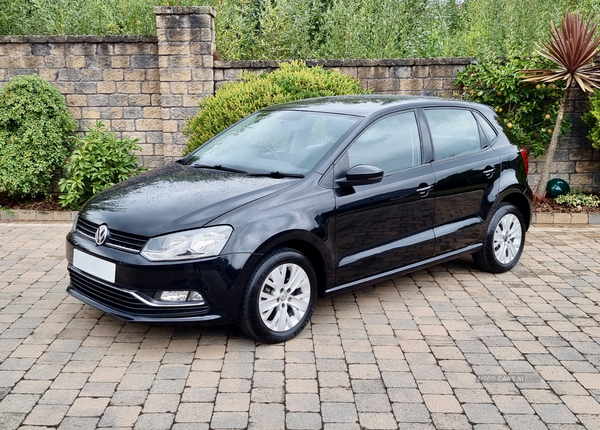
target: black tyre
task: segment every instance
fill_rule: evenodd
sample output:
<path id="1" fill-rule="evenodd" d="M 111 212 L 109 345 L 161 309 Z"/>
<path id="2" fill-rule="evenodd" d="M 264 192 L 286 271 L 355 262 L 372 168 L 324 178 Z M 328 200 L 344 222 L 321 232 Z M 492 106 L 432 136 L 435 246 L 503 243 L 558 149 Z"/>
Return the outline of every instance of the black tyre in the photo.
<path id="1" fill-rule="evenodd" d="M 317 277 L 311 263 L 304 255 L 295 250 L 288 248 L 278 248 L 266 255 L 257 265 L 251 274 L 243 296 L 238 325 L 245 334 L 263 343 L 276 343 L 288 340 L 300 333 L 309 321 L 314 309 L 317 293 Z"/>
<path id="2" fill-rule="evenodd" d="M 521 213 L 517 207 L 508 203 L 501 203 L 493 215 L 488 227 L 483 243 L 483 247 L 473 255 L 473 259 L 477 267 L 485 271 L 496 273 L 501 273 L 509 270 L 515 266 L 519 260 L 523 250 L 525 239 L 525 225 L 523 217 Z"/>

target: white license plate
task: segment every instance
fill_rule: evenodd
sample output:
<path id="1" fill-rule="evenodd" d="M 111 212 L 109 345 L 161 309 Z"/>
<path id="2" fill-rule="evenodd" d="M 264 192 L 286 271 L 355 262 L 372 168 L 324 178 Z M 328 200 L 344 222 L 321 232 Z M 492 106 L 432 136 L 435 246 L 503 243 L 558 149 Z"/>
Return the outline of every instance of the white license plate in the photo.
<path id="1" fill-rule="evenodd" d="M 116 264 L 96 257 L 74 249 L 73 256 L 73 266 L 81 270 L 82 271 L 111 283 L 115 283 L 116 271 Z"/>

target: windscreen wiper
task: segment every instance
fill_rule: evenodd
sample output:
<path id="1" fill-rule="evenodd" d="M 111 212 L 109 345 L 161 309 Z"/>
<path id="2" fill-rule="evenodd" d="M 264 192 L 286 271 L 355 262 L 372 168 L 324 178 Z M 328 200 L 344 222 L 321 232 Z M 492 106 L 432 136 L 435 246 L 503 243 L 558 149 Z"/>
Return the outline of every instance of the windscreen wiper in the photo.
<path id="1" fill-rule="evenodd" d="M 293 173 L 289 173 L 277 171 L 270 171 L 272 172 L 253 173 L 249 173 L 248 176 L 262 177 L 283 178 L 287 177 L 296 178 L 304 178 L 304 175 L 300 174 Z"/>
<path id="2" fill-rule="evenodd" d="M 219 165 L 207 165 L 199 163 L 196 163 L 191 165 L 192 167 L 201 168 L 206 168 L 224 171 L 238 173 L 247 174 L 248 172 L 243 170 L 225 166 Z"/>

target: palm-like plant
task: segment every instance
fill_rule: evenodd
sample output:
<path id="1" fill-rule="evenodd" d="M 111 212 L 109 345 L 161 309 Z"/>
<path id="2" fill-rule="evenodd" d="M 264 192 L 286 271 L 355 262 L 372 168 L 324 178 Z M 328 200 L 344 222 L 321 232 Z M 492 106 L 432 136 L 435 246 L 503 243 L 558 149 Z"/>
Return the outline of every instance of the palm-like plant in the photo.
<path id="1" fill-rule="evenodd" d="M 534 194 L 538 197 L 543 197 L 545 193 L 545 187 L 549 178 L 549 168 L 554 156 L 558 143 L 566 103 L 574 83 L 580 87 L 584 92 L 593 92 L 595 88 L 600 88 L 600 66 L 594 64 L 594 59 L 600 52 L 600 34 L 596 34 L 598 23 L 593 24 L 591 18 L 586 22 L 579 13 L 567 12 L 562 19 L 560 30 L 553 21 L 551 27 L 551 40 L 547 43 L 539 42 L 537 53 L 555 63 L 557 67 L 553 69 L 530 69 L 522 70 L 524 81 L 532 83 L 547 83 L 562 80 L 566 81 L 566 87 L 563 94 L 551 140 L 546 152 L 546 157 L 539 181 L 534 189 Z"/>

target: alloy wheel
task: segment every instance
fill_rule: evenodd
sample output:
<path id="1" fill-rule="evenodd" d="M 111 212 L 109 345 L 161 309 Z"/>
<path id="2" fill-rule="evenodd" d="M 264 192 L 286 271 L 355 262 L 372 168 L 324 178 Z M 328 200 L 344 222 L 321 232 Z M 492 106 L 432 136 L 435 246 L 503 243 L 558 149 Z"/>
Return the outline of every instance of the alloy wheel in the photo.
<path id="1" fill-rule="evenodd" d="M 508 213 L 501 218 L 496 227 L 494 232 L 493 243 L 494 254 L 498 262 L 505 265 L 510 264 L 514 259 L 518 257 L 522 239 L 522 227 L 518 218 L 513 213 Z"/>
<path id="2" fill-rule="evenodd" d="M 259 297 L 259 312 L 265 326 L 271 330 L 281 332 L 292 329 L 301 321 L 307 310 L 311 299 L 311 287 L 308 275 L 301 266 L 291 263 L 285 263 L 274 268 L 266 278 L 261 287 Z"/>

